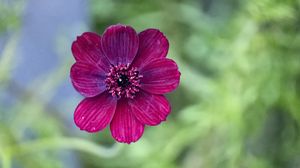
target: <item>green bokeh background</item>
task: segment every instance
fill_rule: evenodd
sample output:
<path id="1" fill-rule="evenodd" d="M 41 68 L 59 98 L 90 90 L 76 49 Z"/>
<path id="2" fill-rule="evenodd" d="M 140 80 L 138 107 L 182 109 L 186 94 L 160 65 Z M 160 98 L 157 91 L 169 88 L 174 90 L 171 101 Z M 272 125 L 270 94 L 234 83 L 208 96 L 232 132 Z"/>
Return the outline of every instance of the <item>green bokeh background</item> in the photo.
<path id="1" fill-rule="evenodd" d="M 135 0 L 126 1 L 120 0 L 90 0 L 89 5 L 91 21 L 90 26 L 92 31 L 102 33 L 107 26 L 118 23 L 131 25 L 139 32 L 150 27 L 159 28 L 169 38 L 170 48 L 168 56 L 178 63 L 181 74 L 181 84 L 177 90 L 167 95 L 173 109 L 167 121 L 157 127 L 147 127 L 143 136 L 138 142 L 129 145 L 116 143 L 111 137 L 108 129 L 98 134 L 90 134 L 69 130 L 70 125 L 66 124 L 59 116 L 52 115 L 51 111 L 56 110 L 49 107 L 47 101 L 39 101 L 39 96 L 51 93 L 53 89 L 69 76 L 69 69 L 73 61 L 70 51 L 61 56 L 61 67 L 44 77 L 43 85 L 39 86 L 36 82 L 31 85 L 32 88 L 39 87 L 38 90 L 13 90 L 19 94 L 18 101 L 12 106 L 8 107 L 0 101 L 0 168 L 18 167 L 23 168 L 54 168 L 69 167 L 62 158 L 66 150 L 74 154 L 79 167 L 94 168 L 98 167 L 105 168 L 300 168 L 300 6 L 300 0 L 153 0 L 149 1 Z M 0 93 L 15 86 L 10 74 L 16 66 L 15 48 L 18 41 L 18 32 L 22 24 L 22 11 L 26 1 L 16 0 L 14 5 L 6 5 L 0 0 L 0 34 L 8 30 L 13 33 L 0 54 Z M 25 128 L 35 133 L 34 139 L 24 139 Z M 70 109 L 74 106 L 66 106 Z"/>

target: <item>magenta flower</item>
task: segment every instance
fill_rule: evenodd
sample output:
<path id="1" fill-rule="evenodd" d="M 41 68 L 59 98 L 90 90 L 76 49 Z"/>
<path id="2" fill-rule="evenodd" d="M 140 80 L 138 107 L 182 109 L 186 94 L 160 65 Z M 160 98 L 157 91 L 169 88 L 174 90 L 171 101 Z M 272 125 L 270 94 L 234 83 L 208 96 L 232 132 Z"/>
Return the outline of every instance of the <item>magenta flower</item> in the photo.
<path id="1" fill-rule="evenodd" d="M 75 111 L 74 116 L 74 121 L 79 128 L 88 132 L 97 132 L 103 129 L 109 124 L 112 136 L 119 142 L 129 143 L 137 141 L 143 134 L 145 125 L 154 126 L 159 124 L 166 119 L 171 110 L 170 104 L 163 94 L 171 92 L 179 86 L 180 73 L 176 64 L 173 60 L 166 58 L 169 46 L 167 38 L 158 29 L 148 29 L 138 34 L 132 27 L 119 24 L 108 27 L 105 31 L 102 37 L 95 33 L 87 32 L 78 37 L 72 44 L 72 52 L 76 61 L 72 66 L 70 74 L 73 86 L 76 90 L 86 98 L 80 102 Z"/>

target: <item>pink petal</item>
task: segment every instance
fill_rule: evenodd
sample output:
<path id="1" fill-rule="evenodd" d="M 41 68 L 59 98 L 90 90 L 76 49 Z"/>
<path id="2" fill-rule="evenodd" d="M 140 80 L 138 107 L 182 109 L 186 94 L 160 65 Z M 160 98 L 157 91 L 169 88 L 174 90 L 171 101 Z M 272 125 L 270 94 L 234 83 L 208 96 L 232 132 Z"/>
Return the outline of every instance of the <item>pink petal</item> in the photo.
<path id="1" fill-rule="evenodd" d="M 142 77 L 141 82 L 141 88 L 146 91 L 155 94 L 164 94 L 172 91 L 178 87 L 180 79 L 180 73 L 178 69 L 177 65 L 174 61 L 170 59 L 165 58 L 163 59 L 154 60 L 146 65 L 140 70 L 140 74 L 144 76 Z"/>
<path id="2" fill-rule="evenodd" d="M 110 63 L 101 50 L 101 36 L 100 36 L 95 33 L 90 32 L 86 32 L 79 36 L 78 36 L 76 41 L 73 42 L 71 49 L 74 57 L 77 62 L 84 62 L 92 64 L 96 64 L 103 69 L 107 71 L 109 70 Z"/>
<path id="3" fill-rule="evenodd" d="M 129 100 L 129 105 L 133 114 L 141 123 L 152 126 L 160 124 L 161 122 L 166 120 L 167 117 L 171 111 L 171 107 L 167 99 L 162 95 L 156 95 L 150 94 L 142 91 L 133 99 Z"/>
<path id="4" fill-rule="evenodd" d="M 106 90 L 105 79 L 105 74 L 104 70 L 100 68 L 93 64 L 78 62 L 76 62 L 71 68 L 70 76 L 71 78 L 72 83 L 75 89 L 81 94 L 86 97 L 92 97 L 97 95 L 101 93 Z"/>
<path id="5" fill-rule="evenodd" d="M 111 121 L 115 112 L 116 107 L 117 103 L 117 99 L 113 97 L 109 94 L 105 92 L 97 97 L 87 98 L 80 102 L 75 111 L 74 116 L 74 120 L 76 125 L 82 130 L 84 130 L 88 132 L 96 132 L 101 130 L 105 128 Z"/>
<path id="6" fill-rule="evenodd" d="M 131 63 L 134 58 L 136 54 L 138 49 L 139 41 L 138 37 L 135 31 L 132 27 L 119 24 L 118 25 L 114 25 L 107 28 L 103 35 L 102 42 L 102 49 L 106 56 L 113 65 L 126 64 Z"/>
<path id="7" fill-rule="evenodd" d="M 127 143 L 129 144 L 132 142 L 136 142 L 142 135 L 144 131 L 144 124 L 140 123 L 134 116 L 129 107 L 128 104 L 127 100 L 119 100 L 118 103 L 117 107 L 116 112 L 110 126 L 111 133 L 115 140 L 119 142 Z"/>
<path id="8" fill-rule="evenodd" d="M 163 33 L 156 29 L 147 29 L 140 33 L 139 34 L 139 49 L 137 55 L 134 60 L 132 64 L 132 66 L 137 67 L 141 67 L 146 64 L 155 59 L 164 58 L 165 58 L 168 52 L 169 46 L 168 40 L 167 39 L 164 35 Z"/>

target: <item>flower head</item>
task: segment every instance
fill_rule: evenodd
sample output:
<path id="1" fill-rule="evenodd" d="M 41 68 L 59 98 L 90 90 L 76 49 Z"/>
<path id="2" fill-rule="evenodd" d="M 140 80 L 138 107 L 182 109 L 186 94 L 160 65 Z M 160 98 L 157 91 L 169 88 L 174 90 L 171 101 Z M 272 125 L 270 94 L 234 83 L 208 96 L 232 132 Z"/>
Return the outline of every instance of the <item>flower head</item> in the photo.
<path id="1" fill-rule="evenodd" d="M 119 24 L 108 27 L 102 36 L 95 33 L 89 32 L 84 33 L 73 42 L 72 47 L 72 52 L 76 61 L 71 68 L 70 74 L 72 83 L 75 89 L 86 98 L 81 101 L 75 110 L 74 117 L 75 124 L 82 130 L 89 132 L 96 132 L 100 131 L 110 124 L 111 135 L 119 142 L 129 143 L 137 141 L 143 134 L 145 125 L 154 126 L 159 124 L 166 119 L 171 110 L 170 104 L 163 94 L 168 93 L 176 89 L 179 84 L 180 76 L 177 65 L 173 60 L 166 58 L 168 52 L 169 44 L 167 39 L 158 29 L 147 29 L 137 34 L 135 30 L 129 26 Z"/>

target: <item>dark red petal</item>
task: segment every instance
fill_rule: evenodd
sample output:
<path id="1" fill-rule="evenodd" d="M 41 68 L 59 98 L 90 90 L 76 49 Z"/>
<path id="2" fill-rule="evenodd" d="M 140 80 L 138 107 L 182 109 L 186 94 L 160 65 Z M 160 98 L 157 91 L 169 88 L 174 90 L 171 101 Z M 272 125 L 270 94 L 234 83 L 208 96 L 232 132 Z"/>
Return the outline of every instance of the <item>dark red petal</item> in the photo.
<path id="1" fill-rule="evenodd" d="M 110 125 L 110 127 L 111 133 L 115 140 L 119 142 L 126 143 L 136 142 L 142 135 L 144 131 L 144 124 L 140 123 L 134 116 L 129 107 L 128 104 L 127 100 L 120 100 L 119 102 L 118 100 L 117 108 L 113 119 Z"/>
<path id="2" fill-rule="evenodd" d="M 101 36 L 100 36 L 95 33 L 90 32 L 86 32 L 79 36 L 78 36 L 76 41 L 73 42 L 72 47 L 72 52 L 74 57 L 76 61 L 80 62 L 84 62 L 92 64 L 96 64 L 103 69 L 107 71 L 109 70 L 110 63 L 101 50 Z"/>
<path id="3" fill-rule="evenodd" d="M 162 95 L 156 95 L 150 94 L 142 91 L 133 99 L 129 100 L 129 105 L 133 114 L 141 123 L 152 126 L 160 124 L 161 122 L 166 120 L 167 117 L 171 111 L 171 107 L 167 99 Z"/>
<path id="4" fill-rule="evenodd" d="M 180 73 L 178 69 L 177 65 L 173 60 L 165 58 L 157 60 L 155 60 L 151 62 L 146 65 L 140 70 L 140 74 L 144 76 L 142 77 L 141 82 L 141 88 L 146 91 L 155 94 L 162 94 L 170 92 L 177 88 L 179 84 L 180 78 Z"/>
<path id="5" fill-rule="evenodd" d="M 107 28 L 103 35 L 102 42 L 102 49 L 104 53 L 111 63 L 114 65 L 124 64 L 131 63 L 136 55 L 138 48 L 139 44 L 139 40 L 137 35 L 135 31 L 132 27 L 119 24 L 118 25 L 114 25 Z"/>
<path id="6" fill-rule="evenodd" d="M 132 64 L 132 66 L 137 67 L 141 67 L 151 61 L 155 59 L 163 58 L 166 57 L 167 53 L 168 53 L 169 45 L 167 38 L 165 37 L 163 33 L 156 29 L 147 29 L 140 33 L 139 34 L 139 49 L 137 55 L 134 60 Z"/>
<path id="7" fill-rule="evenodd" d="M 80 102 L 75 111 L 74 116 L 74 120 L 76 125 L 82 130 L 84 130 L 88 132 L 96 132 L 101 130 L 105 128 L 111 121 L 115 112 L 116 107 L 117 103 L 117 99 L 113 97 L 109 94 L 105 92 L 98 96 L 90 98 L 86 98 L 82 101 Z"/>
<path id="8" fill-rule="evenodd" d="M 71 68 L 70 75 L 72 83 L 75 89 L 81 94 L 86 97 L 93 97 L 101 93 L 106 90 L 105 79 L 105 74 L 104 70 L 100 68 L 93 64 L 84 63 L 80 62 L 76 62 Z"/>

